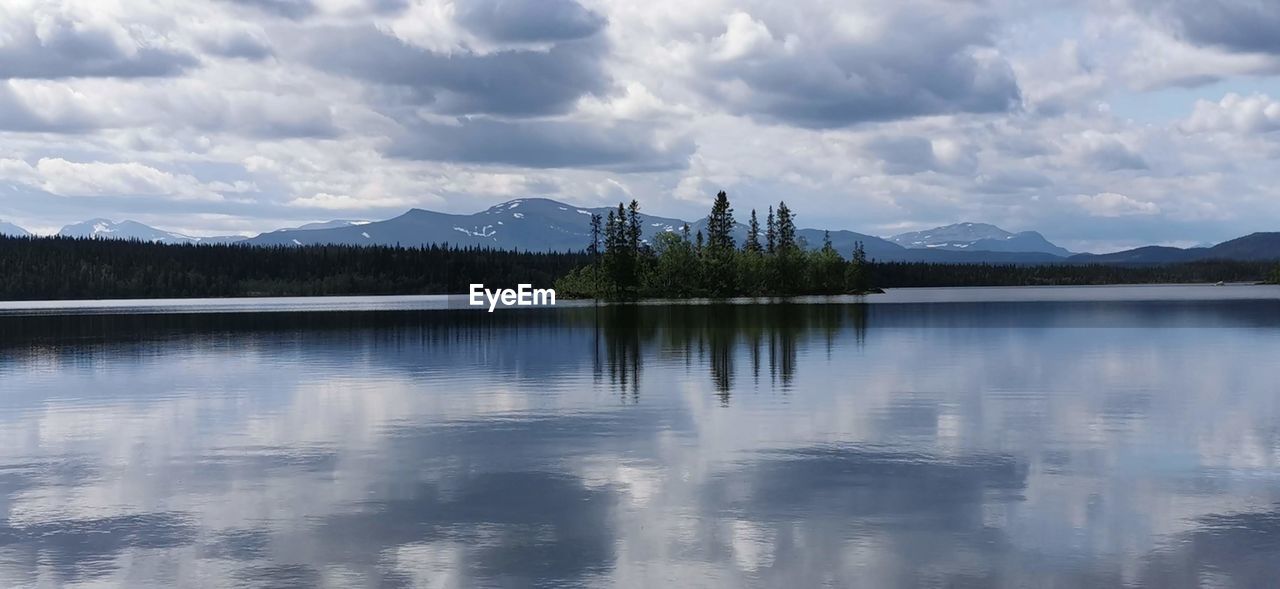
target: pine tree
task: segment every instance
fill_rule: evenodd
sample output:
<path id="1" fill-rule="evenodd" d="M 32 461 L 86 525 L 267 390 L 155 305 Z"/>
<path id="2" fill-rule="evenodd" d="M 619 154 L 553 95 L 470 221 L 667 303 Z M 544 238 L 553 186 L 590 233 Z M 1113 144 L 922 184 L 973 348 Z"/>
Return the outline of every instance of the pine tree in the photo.
<path id="1" fill-rule="evenodd" d="M 708 220 L 707 246 L 714 252 L 718 254 L 735 249 L 735 245 L 732 233 L 734 225 L 733 210 L 730 205 L 726 192 L 720 191 L 717 195 Z"/>
<path id="2" fill-rule="evenodd" d="M 598 264 L 599 260 L 601 236 L 601 216 L 597 214 L 591 214 L 590 227 L 591 240 L 588 248 L 588 252 L 594 262 Z"/>
<path id="3" fill-rule="evenodd" d="M 791 211 L 784 202 L 780 202 L 777 212 L 777 249 L 785 251 L 792 250 L 798 247 L 796 236 L 796 229 L 793 215 Z"/>
<path id="4" fill-rule="evenodd" d="M 766 224 L 767 254 L 773 255 L 776 251 L 777 233 L 777 226 L 773 207 L 770 205 Z"/>
<path id="5" fill-rule="evenodd" d="M 752 209 L 749 223 L 748 234 L 744 250 L 751 253 L 761 253 L 761 245 L 759 239 L 759 235 L 760 229 L 755 209 Z"/>
<path id="6" fill-rule="evenodd" d="M 640 218 L 638 201 L 633 199 L 630 204 L 627 211 L 627 234 L 628 246 L 633 256 L 637 258 L 640 254 L 642 231 L 642 224 Z"/>

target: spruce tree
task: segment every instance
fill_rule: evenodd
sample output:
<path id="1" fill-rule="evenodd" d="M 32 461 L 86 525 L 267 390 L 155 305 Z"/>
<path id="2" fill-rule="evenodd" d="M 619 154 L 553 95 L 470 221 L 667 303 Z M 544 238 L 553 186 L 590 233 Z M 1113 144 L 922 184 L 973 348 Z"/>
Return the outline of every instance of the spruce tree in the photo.
<path id="1" fill-rule="evenodd" d="M 640 254 L 642 233 L 642 225 L 639 214 L 639 206 L 638 201 L 633 199 L 630 204 L 627 211 L 627 234 L 628 246 L 633 256 L 638 258 Z"/>
<path id="2" fill-rule="evenodd" d="M 747 240 L 744 247 L 745 251 L 752 253 L 761 253 L 761 245 L 759 239 L 759 235 L 760 229 L 755 209 L 752 209 L 749 224 Z"/>
<path id="3" fill-rule="evenodd" d="M 786 251 L 797 248 L 796 231 L 793 214 L 784 202 L 780 202 L 777 213 L 777 249 Z"/>
<path id="4" fill-rule="evenodd" d="M 777 226 L 773 207 L 770 206 L 767 218 L 766 227 L 767 253 L 771 255 L 776 252 L 777 230 Z"/>
<path id="5" fill-rule="evenodd" d="M 601 235 L 602 230 L 601 223 L 601 216 L 597 214 L 591 214 L 590 229 L 591 240 L 588 248 L 588 252 L 592 258 L 593 262 L 598 263 L 599 260 Z"/>
<path id="6" fill-rule="evenodd" d="M 732 233 L 734 225 L 733 211 L 728 200 L 726 192 L 720 191 L 717 195 L 708 220 L 707 246 L 714 252 L 721 253 L 735 249 L 735 245 Z"/>

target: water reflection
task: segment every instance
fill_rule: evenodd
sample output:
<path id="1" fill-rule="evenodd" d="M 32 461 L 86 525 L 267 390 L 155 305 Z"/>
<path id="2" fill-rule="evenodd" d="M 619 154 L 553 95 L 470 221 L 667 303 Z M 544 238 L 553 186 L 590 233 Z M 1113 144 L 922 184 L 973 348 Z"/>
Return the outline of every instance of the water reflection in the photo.
<path id="1" fill-rule="evenodd" d="M 397 312 L 0 318 L 0 585 L 243 586 L 253 587 L 572 586 L 1263 586 L 1280 575 L 1280 401 L 1273 370 L 1280 343 L 1280 304 L 1260 301 L 1113 303 L 625 306 L 503 313 Z"/>

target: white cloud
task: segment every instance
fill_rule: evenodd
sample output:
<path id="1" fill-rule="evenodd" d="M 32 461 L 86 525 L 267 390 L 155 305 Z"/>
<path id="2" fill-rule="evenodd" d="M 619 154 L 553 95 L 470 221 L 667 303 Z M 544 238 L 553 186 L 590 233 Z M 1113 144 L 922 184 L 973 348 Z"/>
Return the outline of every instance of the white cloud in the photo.
<path id="1" fill-rule="evenodd" d="M 1141 201 L 1118 193 L 1101 193 L 1093 195 L 1078 195 L 1070 199 L 1094 217 L 1116 217 L 1154 215 L 1160 213 L 1160 207 L 1153 202 Z"/>
<path id="2" fill-rule="evenodd" d="M 155 197 L 167 200 L 208 201 L 219 201 L 224 199 L 222 193 L 242 193 L 254 190 L 254 185 L 244 182 L 221 182 L 205 183 L 190 175 L 172 173 L 138 163 L 74 162 L 59 158 L 41 158 L 34 166 L 22 160 L 10 159 L 0 160 L 0 180 L 23 184 L 56 196 L 79 197 Z"/>
<path id="3" fill-rule="evenodd" d="M 1203 100 L 1197 101 L 1193 113 L 1181 124 L 1181 128 L 1188 132 L 1216 132 L 1235 133 L 1244 135 L 1271 132 L 1280 130 L 1280 102 L 1262 94 L 1243 96 L 1230 92 L 1218 102 Z"/>
<path id="4" fill-rule="evenodd" d="M 138 163 L 73 162 L 60 158 L 43 158 L 33 167 L 39 188 L 51 194 L 62 196 L 150 196 L 186 200 L 221 200 L 222 196 L 192 176 L 167 172 Z"/>
<path id="5" fill-rule="evenodd" d="M 318 193 L 311 196 L 295 198 L 289 202 L 291 206 L 332 210 L 362 210 L 392 207 L 407 207 L 415 204 L 412 200 L 399 197 L 371 196 L 367 197 L 346 195 L 339 195 L 324 193 Z"/>

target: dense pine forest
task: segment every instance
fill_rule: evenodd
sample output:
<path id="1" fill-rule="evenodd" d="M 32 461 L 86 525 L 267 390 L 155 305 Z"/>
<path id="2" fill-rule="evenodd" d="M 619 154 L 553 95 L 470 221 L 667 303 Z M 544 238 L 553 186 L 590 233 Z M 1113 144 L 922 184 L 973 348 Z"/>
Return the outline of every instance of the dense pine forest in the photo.
<path id="1" fill-rule="evenodd" d="M 412 248 L 337 246 L 283 247 L 268 248 L 232 245 L 164 245 L 131 241 L 60 238 L 0 238 L 0 300 L 34 300 L 280 296 L 465 293 L 472 282 L 507 287 L 522 283 L 547 286 L 589 258 L 580 253 L 530 253 L 442 247 Z"/>

